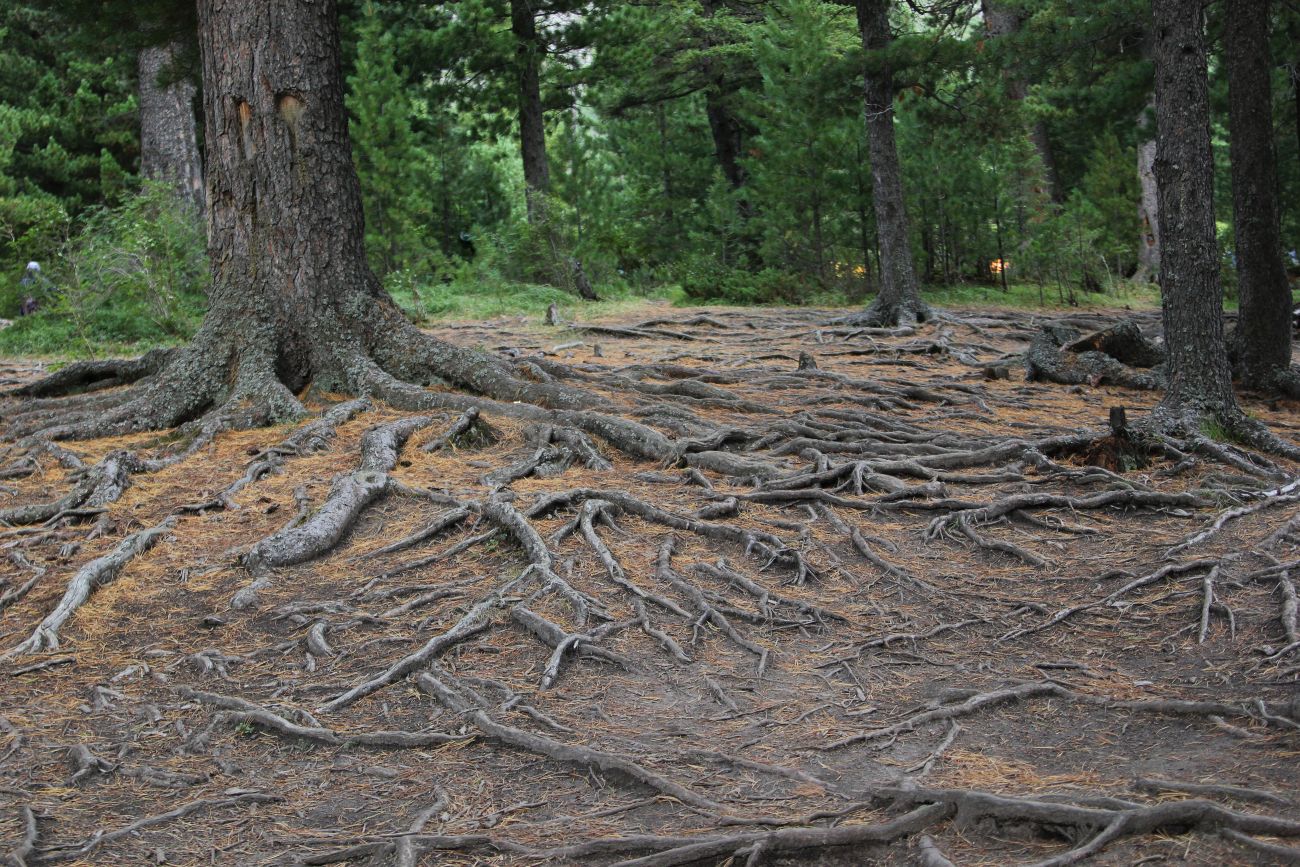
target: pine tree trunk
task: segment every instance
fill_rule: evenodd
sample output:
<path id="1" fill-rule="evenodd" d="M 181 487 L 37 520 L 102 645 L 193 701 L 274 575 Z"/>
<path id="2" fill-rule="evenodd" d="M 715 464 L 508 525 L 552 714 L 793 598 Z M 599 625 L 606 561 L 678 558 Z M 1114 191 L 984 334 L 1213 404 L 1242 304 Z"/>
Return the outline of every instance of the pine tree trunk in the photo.
<path id="1" fill-rule="evenodd" d="M 1029 128 L 1028 137 L 1038 156 L 1046 191 L 1053 202 L 1059 203 L 1064 201 L 1054 151 L 1046 124 L 1038 118 Z M 1020 31 L 1022 23 L 1020 15 L 995 0 L 982 0 L 982 10 L 987 31 L 992 38 L 1002 38 L 1015 35 Z M 1013 102 L 1022 103 L 1028 95 L 1028 81 L 1019 73 L 1009 72 L 1006 79 L 1006 94 Z"/>
<path id="2" fill-rule="evenodd" d="M 1141 135 L 1137 150 L 1137 170 L 1140 192 L 1139 206 L 1140 234 L 1138 249 L 1138 269 L 1133 278 L 1134 282 L 1144 283 L 1156 280 L 1160 274 L 1161 256 L 1159 198 L 1155 172 L 1157 142 L 1149 133 L 1148 109 L 1144 109 L 1137 120 Z"/>
<path id="3" fill-rule="evenodd" d="M 516 70 L 520 142 L 529 220 L 534 223 L 545 219 L 545 198 L 550 188 L 550 175 L 540 88 L 540 67 L 544 48 L 538 37 L 534 15 L 529 0 L 510 0 L 511 29 L 516 41 Z"/>
<path id="4" fill-rule="evenodd" d="M 465 408 L 487 398 L 497 400 L 505 413 L 551 418 L 539 405 L 568 410 L 599 403 L 592 395 L 562 385 L 527 381 L 499 357 L 442 342 L 420 331 L 402 315 L 366 264 L 362 199 L 350 145 L 341 74 L 337 0 L 262 0 L 238 4 L 229 0 L 197 0 L 205 114 L 209 250 L 212 272 L 208 314 L 189 345 L 158 353 L 150 365 L 134 361 L 112 363 L 133 386 L 108 410 L 45 429 L 51 439 L 77 439 L 168 428 L 203 417 L 205 425 L 247 425 L 300 416 L 305 410 L 297 395 L 310 385 L 324 392 L 374 395 L 404 408 Z M 576 413 L 568 423 L 609 428 L 608 417 Z M 648 449 L 645 432 L 637 427 L 630 435 Z M 470 390 L 481 397 L 455 394 L 454 389 Z M 435 383 L 447 387 L 433 392 L 423 387 Z"/>
<path id="5" fill-rule="evenodd" d="M 231 337 L 249 355 L 269 353 L 284 384 L 295 391 L 332 364 L 317 356 L 340 330 L 333 323 L 338 316 L 351 317 L 384 294 L 365 262 L 362 202 L 349 141 L 339 62 L 336 9 L 333 0 L 314 3 L 284 2 L 234 3 L 200 0 L 199 29 L 204 75 L 208 162 L 210 250 L 213 272 L 211 307 L 204 329 L 236 328 Z"/>
<path id="6" fill-rule="evenodd" d="M 757 267 L 757 239 L 753 238 L 748 224 L 753 215 L 753 206 L 744 192 L 749 177 L 741 159 L 744 147 L 745 127 L 730 103 L 728 82 L 715 60 L 706 60 L 706 74 L 711 82 L 704 90 L 705 110 L 719 167 L 732 192 L 736 197 L 736 208 L 739 221 L 739 244 L 744 264 L 750 267 Z M 716 0 L 700 0 L 705 19 L 712 19 L 718 10 Z M 729 240 L 727 246 L 728 259 L 736 259 L 735 243 Z M 710 49 L 720 44 L 710 36 L 706 36 L 705 44 Z"/>
<path id="7" fill-rule="evenodd" d="M 1240 377 L 1245 385 L 1261 388 L 1273 388 L 1280 373 L 1289 372 L 1292 352 L 1292 318 L 1290 289 L 1281 256 L 1280 215 L 1276 159 L 1273 140 L 1268 0 L 1233 0 L 1225 22 L 1225 54 L 1229 87 L 1230 152 L 1240 309 L 1235 337 Z"/>
<path id="8" fill-rule="evenodd" d="M 175 183 L 178 191 L 202 213 L 204 203 L 204 183 L 197 141 L 194 101 L 196 87 L 192 81 L 180 79 L 165 85 L 159 83 L 160 74 L 167 75 L 180 49 L 176 42 L 162 46 L 152 46 L 141 49 L 138 55 L 138 79 L 141 132 L 141 175 L 148 179 Z"/>
<path id="9" fill-rule="evenodd" d="M 923 321 L 931 316 L 921 299 L 911 249 L 901 170 L 895 139 L 893 102 L 894 98 L 892 72 L 883 56 L 891 41 L 888 17 L 888 0 L 856 0 L 857 15 L 864 47 L 872 56 L 864 78 L 864 89 L 868 145 L 873 181 L 873 192 L 881 265 L 881 289 L 866 316 L 870 319 L 889 324 Z"/>
<path id="10" fill-rule="evenodd" d="M 1160 276 L 1169 386 L 1154 415 L 1169 427 L 1190 426 L 1203 418 L 1232 419 L 1241 416 L 1232 389 L 1224 335 L 1221 286 L 1213 204 L 1213 177 L 1208 86 L 1201 0 L 1153 0 L 1156 117 L 1158 132 L 1155 167 L 1159 190 L 1163 261 Z"/>

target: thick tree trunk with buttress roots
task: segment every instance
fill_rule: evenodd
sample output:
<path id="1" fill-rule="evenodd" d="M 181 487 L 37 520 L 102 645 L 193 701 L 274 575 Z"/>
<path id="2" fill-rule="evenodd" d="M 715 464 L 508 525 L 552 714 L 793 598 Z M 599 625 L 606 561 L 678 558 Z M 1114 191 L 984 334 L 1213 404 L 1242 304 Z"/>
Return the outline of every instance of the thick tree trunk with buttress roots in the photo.
<path id="1" fill-rule="evenodd" d="M 862 318 L 870 324 L 888 325 L 911 324 L 931 318 L 931 311 L 921 299 L 911 249 L 901 171 L 895 139 L 893 103 L 894 97 L 892 73 L 884 55 L 891 41 L 888 17 L 888 0 L 857 0 L 856 9 L 864 47 L 872 55 L 864 79 L 867 136 L 873 181 L 873 194 L 880 254 L 881 286 L 878 296 Z"/>
<path id="2" fill-rule="evenodd" d="M 138 79 L 141 131 L 141 175 L 146 178 L 174 183 L 180 193 L 201 212 L 204 204 L 204 184 L 201 159 L 198 148 L 194 108 L 195 84 L 187 78 L 168 80 L 181 48 L 176 42 L 161 46 L 152 46 L 141 49 L 138 55 Z"/>
<path id="3" fill-rule="evenodd" d="M 1296 382 L 1291 370 L 1292 342 L 1291 294 L 1282 258 L 1276 158 L 1273 141 L 1268 0 L 1237 0 L 1225 20 L 1225 54 L 1229 86 L 1230 155 L 1240 308 L 1235 337 L 1239 376 L 1246 386 L 1274 390 L 1289 380 L 1294 389 Z"/>
<path id="4" fill-rule="evenodd" d="M 1219 263 L 1213 204 L 1213 178 L 1207 69 L 1200 0 L 1152 0 L 1158 145 L 1155 166 L 1159 190 L 1163 264 L 1160 273 L 1169 383 L 1165 396 L 1155 412 L 1157 420 L 1168 426 L 1198 425 L 1206 417 L 1229 423 L 1242 415 L 1233 393 L 1225 343 Z"/>
<path id="5" fill-rule="evenodd" d="M 93 412 L 36 432 L 46 438 L 79 438 L 172 427 L 206 413 L 234 413 L 254 421 L 290 417 L 303 412 L 296 394 L 310 384 L 327 391 L 379 394 L 403 404 L 457 405 L 457 396 L 426 391 L 419 386 L 440 382 L 494 398 L 572 409 L 599 402 L 583 391 L 519 379 L 505 362 L 477 351 L 458 348 L 424 335 L 404 318 L 366 265 L 361 198 L 349 144 L 340 66 L 336 0 L 309 3 L 277 0 L 255 3 L 203 0 L 198 5 L 206 123 L 209 244 L 213 282 L 208 315 L 191 343 L 148 365 L 125 363 L 111 371 L 74 364 L 62 378 L 76 384 L 139 380 L 134 388 L 105 398 Z"/>

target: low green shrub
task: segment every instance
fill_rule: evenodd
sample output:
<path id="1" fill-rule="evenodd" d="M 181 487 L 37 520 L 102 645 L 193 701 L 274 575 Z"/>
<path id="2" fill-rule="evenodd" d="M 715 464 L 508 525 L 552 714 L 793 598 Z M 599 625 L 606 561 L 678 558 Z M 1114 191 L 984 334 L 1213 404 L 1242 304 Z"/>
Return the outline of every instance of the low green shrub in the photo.
<path id="1" fill-rule="evenodd" d="M 57 258 L 44 264 L 43 276 L 37 286 L 19 286 L 21 274 L 10 275 L 0 290 L 0 317 L 15 318 L 25 297 L 34 296 L 39 307 L 34 314 L 17 319 L 14 325 L 0 332 L 0 354 L 56 354 L 96 356 L 136 351 L 186 339 L 201 322 L 209 276 L 205 233 L 198 214 L 166 185 L 149 184 L 137 195 L 126 198 L 120 205 L 91 212 L 74 235 L 61 245 Z"/>

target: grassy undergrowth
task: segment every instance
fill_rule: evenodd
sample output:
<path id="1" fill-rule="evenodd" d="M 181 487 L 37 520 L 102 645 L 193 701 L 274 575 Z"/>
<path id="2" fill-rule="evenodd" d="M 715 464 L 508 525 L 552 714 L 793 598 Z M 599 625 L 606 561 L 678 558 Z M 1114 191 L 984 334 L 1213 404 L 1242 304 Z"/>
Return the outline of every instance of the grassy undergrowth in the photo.
<path id="1" fill-rule="evenodd" d="M 10 327 L 0 331 L 0 356 L 66 359 L 95 358 L 135 355 L 154 347 L 179 344 L 186 340 L 202 319 L 203 295 L 192 290 L 173 294 L 169 302 L 160 304 L 157 293 L 79 291 L 74 305 L 66 300 L 46 305 L 35 315 L 15 319 Z M 597 286 L 600 302 L 583 302 L 570 292 L 549 286 L 479 276 L 421 286 L 402 279 L 389 281 L 389 291 L 414 322 L 427 326 L 449 321 L 482 320 L 508 316 L 530 317 L 540 322 L 549 304 L 556 304 L 562 319 L 572 321 L 631 315 L 638 309 L 669 304 L 676 306 L 722 306 L 688 298 L 674 285 L 643 290 L 624 285 Z M 1015 283 L 1005 292 L 995 286 L 928 287 L 923 294 L 936 307 L 1000 307 L 1069 310 L 1053 289 Z M 1160 306 L 1157 287 L 1124 285 L 1104 293 L 1076 294 L 1074 307 L 1150 309 Z M 809 304 L 828 307 L 850 307 L 858 305 L 841 295 L 819 291 L 804 299 Z"/>
<path id="2" fill-rule="evenodd" d="M 1137 284 L 1121 280 L 1101 292 L 1083 292 L 1055 286 L 1024 283 L 1010 283 L 1005 291 L 998 285 L 970 284 L 926 287 L 923 294 L 928 302 L 936 306 L 1007 307 L 1033 309 L 1110 308 L 1152 309 L 1160 306 L 1159 287 L 1153 284 Z"/>

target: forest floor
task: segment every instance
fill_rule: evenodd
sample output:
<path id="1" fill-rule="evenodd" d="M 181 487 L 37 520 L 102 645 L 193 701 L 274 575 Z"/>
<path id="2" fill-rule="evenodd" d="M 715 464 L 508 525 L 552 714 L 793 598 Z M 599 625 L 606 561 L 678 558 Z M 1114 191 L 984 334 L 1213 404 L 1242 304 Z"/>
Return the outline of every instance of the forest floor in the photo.
<path id="1" fill-rule="evenodd" d="M 59 603 L 72 576 L 143 529 L 162 526 L 153 546 L 98 574 L 53 647 L 0 660 L 0 863 L 25 864 L 893 864 L 1295 864 L 1300 823 L 1300 670 L 1292 567 L 1300 569 L 1300 497 L 1281 480 L 1197 456 L 1101 470 L 1086 455 L 1050 452 L 1049 444 L 1105 425 L 1113 405 L 1139 419 L 1157 393 L 1028 382 L 1016 357 L 1045 320 L 1069 319 L 1086 330 L 1127 312 L 962 311 L 942 322 L 884 334 L 832 323 L 842 311 L 662 307 L 578 328 L 516 317 L 433 328 L 445 339 L 556 368 L 684 443 L 681 466 L 652 465 L 601 447 L 609 463 L 555 462 L 534 427 L 494 415 L 432 451 L 457 414 L 434 419 L 407 442 L 391 475 L 406 486 L 374 503 L 327 557 L 253 576 L 238 555 L 330 501 L 332 479 L 357 468 L 363 433 L 404 416 L 380 405 L 340 422 L 318 451 L 291 447 L 222 503 L 219 496 L 296 427 L 221 433 L 203 450 L 151 473 L 137 473 L 116 501 L 0 531 L 0 656 L 19 645 Z M 0 509 L 55 500 L 76 483 L 77 460 L 51 452 L 36 471 L 0 479 Z M 87 468 L 123 448 L 147 455 L 168 445 L 145 434 L 65 445 Z M 1300 439 L 1297 405 L 1243 396 L 1246 409 L 1288 440 Z M 13 359 L 0 363 L 0 387 L 33 380 L 41 365 Z M 1006 361 L 1010 378 L 990 378 L 985 365 Z"/>

